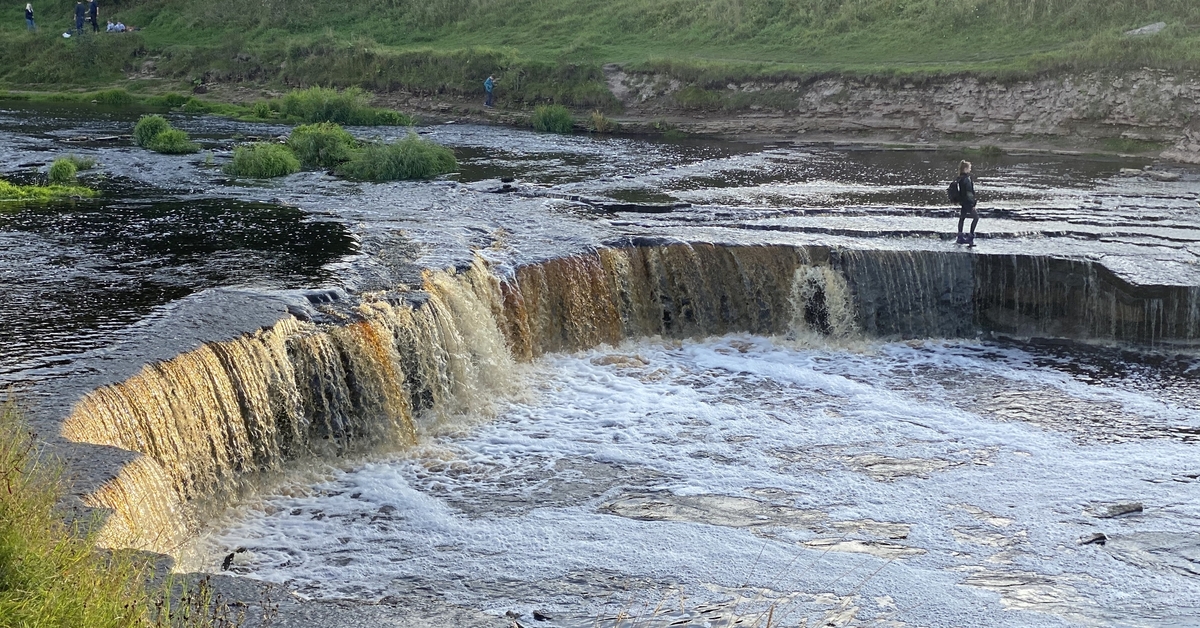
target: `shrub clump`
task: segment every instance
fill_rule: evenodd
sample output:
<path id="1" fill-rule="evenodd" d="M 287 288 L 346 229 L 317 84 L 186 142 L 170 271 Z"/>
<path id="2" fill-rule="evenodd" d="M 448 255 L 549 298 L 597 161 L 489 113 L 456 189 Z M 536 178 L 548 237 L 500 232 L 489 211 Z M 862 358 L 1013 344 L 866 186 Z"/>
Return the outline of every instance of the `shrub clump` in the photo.
<path id="1" fill-rule="evenodd" d="M 570 112 L 564 105 L 540 105 L 536 107 L 532 119 L 532 125 L 538 131 L 564 134 L 571 133 L 573 126 L 573 120 Z"/>
<path id="2" fill-rule="evenodd" d="M 279 103 L 279 110 L 286 117 L 310 123 L 323 122 L 333 122 L 344 125 L 377 126 L 410 126 L 415 122 L 411 117 L 396 111 L 371 107 L 369 104 L 370 94 L 358 88 L 349 88 L 340 92 L 330 88 L 313 87 L 306 89 L 293 91 L 285 95 Z"/>
<path id="3" fill-rule="evenodd" d="M 198 144 L 191 142 L 185 132 L 172 128 L 168 122 L 161 116 L 152 114 L 141 117 L 135 127 L 133 135 L 136 144 L 147 149 L 166 154 L 184 154 L 198 152 L 200 148 Z"/>
<path id="4" fill-rule="evenodd" d="M 351 159 L 359 144 L 352 135 L 336 123 L 322 122 L 320 123 L 297 126 L 290 135 L 287 142 L 288 146 L 304 166 L 310 168 L 332 168 Z"/>
<path id="5" fill-rule="evenodd" d="M 93 99 L 98 103 L 113 106 L 124 106 L 132 104 L 135 99 L 129 92 L 124 89 L 117 88 L 102 91 L 95 93 Z"/>
<path id="6" fill-rule="evenodd" d="M 156 135 L 145 147 L 153 151 L 165 154 L 186 154 L 195 153 L 200 150 L 200 145 L 190 141 L 186 132 L 171 128 Z"/>
<path id="7" fill-rule="evenodd" d="M 59 158 L 54 160 L 47 173 L 47 180 L 52 185 L 74 185 L 77 181 L 77 166 L 73 161 L 67 158 Z"/>
<path id="8" fill-rule="evenodd" d="M 236 147 L 232 161 L 224 167 L 224 171 L 232 176 L 254 178 L 269 178 L 288 175 L 297 172 L 302 168 L 300 162 L 288 147 L 284 145 L 271 143 L 256 143 Z"/>
<path id="9" fill-rule="evenodd" d="M 357 151 L 350 160 L 337 167 L 336 173 L 351 179 L 376 182 L 397 180 L 428 179 L 457 170 L 457 161 L 449 149 L 434 142 L 420 138 L 413 132 L 404 139 L 390 144 L 375 142 L 367 144 Z"/>
<path id="10" fill-rule="evenodd" d="M 146 147 L 149 142 L 158 134 L 171 128 L 169 122 L 160 115 L 153 114 L 142 116 L 136 124 L 133 133 L 135 143 L 139 146 Z"/>

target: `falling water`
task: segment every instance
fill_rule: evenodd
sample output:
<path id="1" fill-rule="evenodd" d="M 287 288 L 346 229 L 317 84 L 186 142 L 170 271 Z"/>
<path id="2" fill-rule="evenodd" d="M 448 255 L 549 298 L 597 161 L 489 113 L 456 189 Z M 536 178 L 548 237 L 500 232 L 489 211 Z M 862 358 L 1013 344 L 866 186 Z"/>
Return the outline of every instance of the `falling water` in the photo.
<path id="1" fill-rule="evenodd" d="M 229 341 L 211 343 L 166 362 L 151 364 L 129 380 L 93 391 L 78 404 L 62 430 L 72 440 L 116 446 L 142 455 L 86 499 L 90 505 L 111 509 L 102 542 L 170 553 L 209 512 L 238 498 L 251 481 L 282 469 L 288 461 L 404 448 L 449 416 L 466 412 L 487 413 L 493 402 L 514 390 L 513 365 L 551 352 L 572 351 L 634 337 L 695 337 L 736 332 L 783 336 L 957 337 L 985 331 L 1148 342 L 1196 340 L 1199 291 L 1180 288 L 1134 288 L 1092 262 L 923 252 L 841 251 L 820 247 L 635 243 L 522 266 L 501 278 L 480 259 L 464 270 L 426 273 L 422 292 L 365 295 L 340 324 L 318 324 L 287 318 L 270 328 Z"/>

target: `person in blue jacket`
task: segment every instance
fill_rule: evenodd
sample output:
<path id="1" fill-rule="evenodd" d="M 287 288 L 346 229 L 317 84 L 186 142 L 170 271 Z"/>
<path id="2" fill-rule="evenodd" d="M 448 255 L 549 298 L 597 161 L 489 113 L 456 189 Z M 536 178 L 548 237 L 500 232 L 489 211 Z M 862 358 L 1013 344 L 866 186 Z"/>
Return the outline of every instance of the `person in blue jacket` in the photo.
<path id="1" fill-rule="evenodd" d="M 78 36 L 82 36 L 84 23 L 86 15 L 86 9 L 81 0 L 77 0 L 74 11 L 76 32 Z"/>
<path id="2" fill-rule="evenodd" d="M 484 86 L 486 94 L 484 106 L 490 108 L 493 106 L 493 92 L 496 81 L 492 75 L 489 75 L 484 82 Z"/>
<path id="3" fill-rule="evenodd" d="M 960 209 L 957 243 L 974 246 L 975 231 L 980 218 L 976 208 L 977 203 L 974 185 L 971 175 L 972 164 L 966 160 L 960 161 L 958 180 Z M 964 235 L 963 230 L 965 220 L 968 216 L 972 218 L 969 234 Z"/>
<path id="4" fill-rule="evenodd" d="M 36 25 L 34 19 L 34 12 L 31 3 L 27 3 L 25 10 L 25 17 L 27 26 L 27 30 L 31 31 L 36 30 Z"/>
<path id="5" fill-rule="evenodd" d="M 88 8 L 89 12 L 89 18 L 93 27 L 93 32 L 99 32 L 98 19 L 98 0 L 90 0 Z"/>

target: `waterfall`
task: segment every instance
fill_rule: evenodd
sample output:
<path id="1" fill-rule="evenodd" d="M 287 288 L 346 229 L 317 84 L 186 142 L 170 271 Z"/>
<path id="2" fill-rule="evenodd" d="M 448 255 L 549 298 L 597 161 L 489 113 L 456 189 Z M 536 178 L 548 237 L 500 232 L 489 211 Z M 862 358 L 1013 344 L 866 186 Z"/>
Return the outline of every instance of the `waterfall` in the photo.
<path id="1" fill-rule="evenodd" d="M 268 328 L 229 341 L 209 343 L 168 361 L 150 364 L 128 380 L 88 393 L 63 424 L 63 434 L 71 440 L 118 447 L 141 455 L 84 500 L 111 513 L 101 533 L 102 544 L 171 553 L 208 514 L 237 499 L 252 482 L 283 470 L 289 461 L 353 455 L 406 448 L 448 418 L 461 413 L 487 413 L 514 388 L 514 365 L 550 352 L 572 351 L 638 337 L 688 338 L 737 332 L 796 337 L 962 337 L 987 332 L 1143 342 L 1195 342 L 1200 334 L 1200 289 L 1132 286 L 1092 261 L 917 251 L 853 251 L 814 247 L 633 243 L 525 265 L 499 277 L 480 259 L 465 269 L 425 273 L 422 291 L 366 295 L 335 324 L 314 324 L 289 317 Z"/>

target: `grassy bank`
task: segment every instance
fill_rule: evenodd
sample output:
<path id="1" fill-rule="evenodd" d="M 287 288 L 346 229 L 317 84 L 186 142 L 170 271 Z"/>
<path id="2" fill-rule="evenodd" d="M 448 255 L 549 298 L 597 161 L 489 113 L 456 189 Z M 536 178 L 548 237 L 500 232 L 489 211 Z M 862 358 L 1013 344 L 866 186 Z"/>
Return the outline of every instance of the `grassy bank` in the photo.
<path id="1" fill-rule="evenodd" d="M 996 75 L 1021 75 L 1054 69 L 1135 68 L 1147 66 L 1186 71 L 1200 68 L 1200 4 L 1186 0 L 899 0 L 618 0 L 591 4 L 576 0 L 432 0 L 420 3 L 367 0 L 352 3 L 213 0 L 199 3 L 176 0 L 133 0 L 104 10 L 140 31 L 63 39 L 73 2 L 49 0 L 38 5 L 41 32 L 28 35 L 18 19 L 0 25 L 0 82 L 9 86 L 57 87 L 95 85 L 119 80 L 138 69 L 180 85 L 204 81 L 247 81 L 285 86 L 359 86 L 372 91 L 402 90 L 454 97 L 481 97 L 481 82 L 489 73 L 499 76 L 498 101 L 509 106 L 553 103 L 604 111 L 616 106 L 604 85 L 601 64 L 615 62 L 634 68 L 660 71 L 701 86 L 754 77 L 803 78 L 823 73 L 902 74 L 986 73 Z M 1162 20 L 1167 30 L 1152 36 L 1129 38 L 1122 31 Z M 132 89 L 156 89 L 159 83 L 134 81 Z"/>

